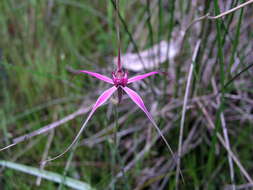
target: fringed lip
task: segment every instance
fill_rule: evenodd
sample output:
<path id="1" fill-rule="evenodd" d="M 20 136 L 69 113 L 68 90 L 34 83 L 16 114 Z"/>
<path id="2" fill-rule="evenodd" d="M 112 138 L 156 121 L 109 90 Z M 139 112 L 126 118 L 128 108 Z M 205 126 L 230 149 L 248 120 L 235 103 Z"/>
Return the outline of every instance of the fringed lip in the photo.
<path id="1" fill-rule="evenodd" d="M 112 79 L 115 86 L 118 87 L 120 86 L 125 87 L 127 85 L 128 81 L 128 72 L 126 71 L 120 70 L 115 71 L 117 72 L 112 72 Z"/>

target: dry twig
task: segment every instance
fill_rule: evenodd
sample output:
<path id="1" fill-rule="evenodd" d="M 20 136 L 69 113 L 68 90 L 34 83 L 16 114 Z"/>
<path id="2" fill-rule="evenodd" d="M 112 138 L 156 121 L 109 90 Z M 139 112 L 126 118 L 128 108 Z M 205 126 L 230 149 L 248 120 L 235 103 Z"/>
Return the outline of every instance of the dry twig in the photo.
<path id="1" fill-rule="evenodd" d="M 183 133 L 185 117 L 186 110 L 188 99 L 189 94 L 190 90 L 190 86 L 192 77 L 193 70 L 197 55 L 200 45 L 200 40 L 199 40 L 196 45 L 194 51 L 192 61 L 190 66 L 189 73 L 187 81 L 186 89 L 185 93 L 183 106 L 182 111 L 182 115 L 180 125 L 179 146 L 178 144 L 178 158 L 177 162 L 176 179 L 176 184 L 178 184 L 179 177 L 180 165 L 180 161 L 182 154 L 182 149 Z"/>

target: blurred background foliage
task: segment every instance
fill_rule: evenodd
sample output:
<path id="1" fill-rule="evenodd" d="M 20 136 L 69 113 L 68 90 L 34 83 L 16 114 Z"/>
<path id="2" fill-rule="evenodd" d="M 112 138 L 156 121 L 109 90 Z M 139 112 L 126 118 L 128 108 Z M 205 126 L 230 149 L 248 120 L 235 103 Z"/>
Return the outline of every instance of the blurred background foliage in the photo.
<path id="1" fill-rule="evenodd" d="M 218 20 L 203 20 L 193 25 L 189 30 L 185 31 L 188 25 L 195 19 L 207 13 L 215 15 L 245 2 L 240 0 L 218 1 L 173 1 L 158 0 L 154 1 L 120 0 L 120 13 L 123 19 L 120 26 L 121 32 L 121 47 L 123 54 L 127 52 L 138 53 L 164 40 L 173 45 L 177 55 L 159 65 L 156 69 L 167 72 L 169 76 L 158 76 L 133 86 L 142 96 L 160 128 L 164 130 L 167 139 L 175 152 L 177 152 L 179 129 L 186 83 L 193 52 L 197 41 L 201 40 L 201 46 L 196 60 L 185 123 L 182 164 L 184 184 L 180 178 L 179 189 L 229 189 L 231 183 L 227 152 L 216 136 L 217 131 L 222 134 L 222 125 L 227 127 L 232 149 L 248 173 L 253 176 L 252 146 L 253 98 L 252 92 L 253 82 L 252 67 L 247 67 L 252 64 L 253 36 L 252 16 L 253 7 L 250 5 Z M 113 57 L 117 55 L 117 41 L 115 29 L 116 13 L 111 1 L 91 0 L 0 0 L 0 137 L 1 147 L 11 144 L 13 138 L 26 134 L 63 118 L 82 107 L 89 107 L 108 86 L 87 76 L 74 73 L 79 69 L 91 70 L 110 76 L 115 67 Z M 125 99 L 120 106 L 115 106 L 115 96 L 111 102 L 98 110 L 84 133 L 77 149 L 73 152 L 47 165 L 44 170 L 52 171 L 63 176 L 68 176 L 87 183 L 96 189 L 175 189 L 175 163 L 165 146 L 142 112 L 137 109 L 131 101 Z M 46 135 L 38 136 L 0 153 L 1 159 L 39 168 L 42 155 L 53 156 L 62 152 L 71 142 L 87 115 L 84 113 Z M 6 168 L 0 168 L 0 189 L 68 189 L 69 187 L 46 180 L 42 180 L 41 185 L 36 187 L 36 177 Z M 235 185 L 243 185 L 249 183 L 235 163 Z M 221 90 L 223 91 L 223 99 L 214 95 Z M 232 81 L 233 77 L 245 68 L 248 68 Z M 223 125 L 220 117 L 221 112 L 225 117 Z M 215 3 L 220 6 L 215 12 Z M 120 173 L 123 168 L 127 170 L 124 174 Z M 209 126 L 213 123 L 215 131 Z M 48 142 L 50 149 L 45 148 Z M 131 75 L 137 73 L 129 71 Z"/>

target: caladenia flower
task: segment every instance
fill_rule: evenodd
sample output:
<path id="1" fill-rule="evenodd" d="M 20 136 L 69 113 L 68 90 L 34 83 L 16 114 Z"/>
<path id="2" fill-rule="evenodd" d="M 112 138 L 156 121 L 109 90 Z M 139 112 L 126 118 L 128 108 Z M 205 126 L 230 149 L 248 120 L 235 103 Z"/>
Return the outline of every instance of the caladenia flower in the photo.
<path id="1" fill-rule="evenodd" d="M 157 71 L 153 71 L 145 74 L 139 75 L 129 78 L 128 77 L 128 72 L 123 70 L 122 67 L 120 57 L 120 52 L 119 50 L 118 61 L 118 67 L 115 72 L 112 72 L 112 78 L 90 71 L 86 70 L 81 70 L 77 72 L 82 73 L 83 73 L 87 74 L 112 85 L 114 85 L 112 87 L 104 91 L 98 98 L 96 102 L 93 106 L 88 116 L 78 133 L 72 142 L 66 149 L 64 152 L 53 158 L 45 161 L 46 162 L 54 160 L 60 157 L 72 148 L 73 146 L 77 141 L 83 131 L 87 125 L 88 121 L 89 121 L 96 110 L 101 106 L 117 91 L 118 91 L 118 103 L 120 103 L 123 92 L 125 92 L 130 98 L 146 115 L 160 135 L 171 153 L 173 156 L 173 152 L 167 141 L 159 128 L 156 124 L 153 118 L 147 109 L 142 99 L 138 94 L 138 93 L 128 87 L 129 84 L 142 80 L 150 76 L 161 73 L 161 72 Z"/>

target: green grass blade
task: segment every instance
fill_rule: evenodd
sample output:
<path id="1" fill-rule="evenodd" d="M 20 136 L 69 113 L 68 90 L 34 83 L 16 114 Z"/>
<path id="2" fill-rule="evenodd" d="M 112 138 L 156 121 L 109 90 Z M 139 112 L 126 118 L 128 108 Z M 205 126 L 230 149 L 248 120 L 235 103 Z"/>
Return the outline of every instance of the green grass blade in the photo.
<path id="1" fill-rule="evenodd" d="M 93 188 L 88 184 L 68 177 L 64 178 L 65 177 L 56 173 L 38 169 L 36 168 L 12 162 L 6 161 L 1 160 L 0 163 L 1 166 L 16 170 L 25 173 L 39 177 L 58 183 L 62 183 L 60 182 L 64 181 L 65 185 L 70 187 L 74 189 L 81 190 L 92 190 Z"/>

